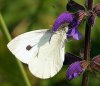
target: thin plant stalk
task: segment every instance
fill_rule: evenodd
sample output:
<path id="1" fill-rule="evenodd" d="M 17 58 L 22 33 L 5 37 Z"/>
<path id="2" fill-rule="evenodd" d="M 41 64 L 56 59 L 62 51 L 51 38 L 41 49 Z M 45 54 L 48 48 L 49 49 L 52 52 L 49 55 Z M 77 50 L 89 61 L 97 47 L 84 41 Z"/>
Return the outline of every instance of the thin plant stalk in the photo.
<path id="1" fill-rule="evenodd" d="M 11 36 L 6 25 L 2 16 L 0 12 L 0 19 L 1 29 L 5 37 L 8 42 L 11 41 Z M 26 86 L 31 86 L 31 85 L 28 78 L 26 73 L 22 64 L 19 60 L 16 59 L 17 63 L 19 67 L 23 77 L 26 84 Z"/>
<path id="2" fill-rule="evenodd" d="M 92 27 L 90 23 L 89 25 L 89 17 L 88 17 L 86 22 L 85 33 L 85 45 L 84 49 L 85 47 L 84 52 L 84 61 L 85 59 L 88 63 L 90 60 L 90 56 L 91 42 L 91 27 Z M 81 86 L 88 86 L 88 83 L 89 77 L 87 73 L 88 72 L 84 72 L 82 80 L 82 82 Z M 87 8 L 88 12 L 90 10 L 92 10 L 93 6 L 93 0 L 87 0 L 88 4 L 87 2 Z"/>
<path id="3" fill-rule="evenodd" d="M 85 44 L 84 57 L 84 61 L 85 59 L 88 63 L 90 60 L 90 43 L 91 45 L 90 37 L 91 31 L 91 27 L 88 23 L 88 19 L 86 23 L 85 36 Z M 80 86 L 88 86 L 88 82 L 89 78 L 87 72 L 84 72 L 82 80 L 82 85 Z"/>

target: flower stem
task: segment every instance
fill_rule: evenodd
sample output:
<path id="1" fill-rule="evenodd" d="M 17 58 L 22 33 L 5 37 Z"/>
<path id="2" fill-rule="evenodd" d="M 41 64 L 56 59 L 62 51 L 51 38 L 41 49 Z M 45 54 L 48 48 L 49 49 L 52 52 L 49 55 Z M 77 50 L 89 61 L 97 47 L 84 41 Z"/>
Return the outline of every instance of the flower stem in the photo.
<path id="1" fill-rule="evenodd" d="M 84 57 L 84 61 L 85 59 L 88 63 L 90 60 L 90 47 L 91 41 L 90 43 L 91 39 L 90 41 L 91 29 L 91 25 L 88 24 L 88 20 L 86 23 L 85 36 L 85 44 Z M 82 80 L 82 85 L 80 86 L 88 86 L 88 80 L 89 78 L 87 73 L 85 72 L 84 72 Z"/>
<path id="2" fill-rule="evenodd" d="M 8 30 L 3 18 L 0 12 L 0 23 L 2 28 L 1 29 L 5 37 L 8 42 L 11 41 L 11 36 Z M 21 62 L 20 61 L 16 59 L 16 60 L 21 72 L 26 84 L 26 86 L 31 86 L 31 85 L 25 71 L 23 66 Z"/>
<path id="3" fill-rule="evenodd" d="M 92 27 L 90 23 L 89 22 L 89 18 L 90 20 L 89 15 L 86 22 L 85 33 L 85 45 L 84 49 L 85 47 L 84 52 L 84 61 L 85 59 L 88 63 L 90 60 L 90 56 L 91 42 L 91 27 Z M 84 72 L 82 80 L 82 82 L 81 86 L 88 86 L 88 82 L 89 78 L 87 73 L 85 72 Z M 90 10 L 92 10 L 93 6 L 93 0 L 86 0 L 87 4 L 87 8 L 88 12 Z"/>

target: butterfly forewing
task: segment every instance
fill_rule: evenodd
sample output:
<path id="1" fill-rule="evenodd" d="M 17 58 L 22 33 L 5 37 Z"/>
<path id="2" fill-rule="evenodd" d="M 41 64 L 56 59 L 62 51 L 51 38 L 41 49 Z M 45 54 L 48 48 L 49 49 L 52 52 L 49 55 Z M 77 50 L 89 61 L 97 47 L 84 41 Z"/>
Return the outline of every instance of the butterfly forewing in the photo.
<path id="1" fill-rule="evenodd" d="M 16 37 L 10 42 L 9 42 L 7 46 L 10 51 L 21 61 L 24 63 L 28 63 L 30 58 L 33 56 L 31 55 L 35 55 L 38 51 L 37 45 L 41 38 L 47 31 L 47 29 L 43 30 L 39 30 L 27 32 Z M 49 34 L 48 34 L 46 35 L 51 35 Z"/>

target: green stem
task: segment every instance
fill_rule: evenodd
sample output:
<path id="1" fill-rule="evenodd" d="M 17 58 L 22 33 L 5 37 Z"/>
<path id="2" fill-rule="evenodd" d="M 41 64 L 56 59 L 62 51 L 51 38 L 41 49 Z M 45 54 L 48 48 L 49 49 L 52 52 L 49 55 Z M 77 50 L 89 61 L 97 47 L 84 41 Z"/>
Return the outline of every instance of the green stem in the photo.
<path id="1" fill-rule="evenodd" d="M 1 29 L 5 37 L 8 42 L 11 41 L 11 36 L 8 30 L 3 18 L 0 12 L 0 23 L 2 28 Z M 31 86 L 31 85 L 25 71 L 23 66 L 21 62 L 20 61 L 16 59 L 18 65 L 22 74 L 24 79 L 27 86 Z"/>

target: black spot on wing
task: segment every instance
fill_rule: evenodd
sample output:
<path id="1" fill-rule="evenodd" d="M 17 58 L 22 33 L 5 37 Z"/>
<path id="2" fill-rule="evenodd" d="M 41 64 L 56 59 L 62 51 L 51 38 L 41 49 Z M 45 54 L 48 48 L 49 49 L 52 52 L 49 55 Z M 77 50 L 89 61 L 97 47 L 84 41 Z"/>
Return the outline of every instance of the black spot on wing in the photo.
<path id="1" fill-rule="evenodd" d="M 30 45 L 29 44 L 26 48 L 26 50 L 29 50 L 27 51 L 31 50 L 32 46 Z"/>

